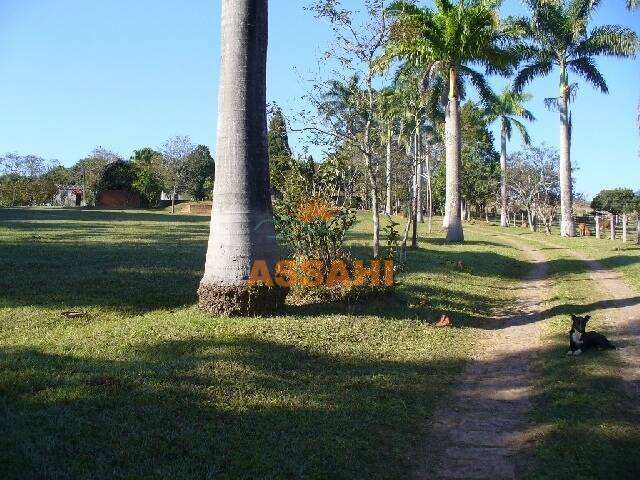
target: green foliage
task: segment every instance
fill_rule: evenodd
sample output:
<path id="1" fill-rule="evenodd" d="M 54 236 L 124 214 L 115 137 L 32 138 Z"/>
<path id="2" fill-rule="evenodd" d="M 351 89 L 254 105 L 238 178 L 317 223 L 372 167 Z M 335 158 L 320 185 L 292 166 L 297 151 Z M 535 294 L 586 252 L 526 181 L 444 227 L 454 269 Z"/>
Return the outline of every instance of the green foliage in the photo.
<path id="1" fill-rule="evenodd" d="M 133 188 L 140 192 L 150 205 L 155 206 L 157 204 L 164 186 L 162 180 L 162 160 L 161 153 L 149 148 L 145 148 L 135 151 L 131 159 L 133 165 L 134 175 L 134 179 L 132 183 Z"/>
<path id="2" fill-rule="evenodd" d="M 603 190 L 595 196 L 590 206 L 595 210 L 600 211 L 605 211 L 616 215 L 623 213 L 631 213 L 639 210 L 638 207 L 640 203 L 639 198 L 631 189 L 625 188 L 616 188 L 618 189 Z"/>
<path id="3" fill-rule="evenodd" d="M 494 198 L 500 182 L 499 161 L 499 155 L 494 147 L 493 134 L 489 131 L 488 120 L 483 111 L 478 106 L 471 102 L 466 102 L 461 109 L 461 118 L 462 144 L 461 154 L 462 162 L 461 187 L 461 195 L 467 202 L 477 205 L 485 205 Z"/>
<path id="4" fill-rule="evenodd" d="M 269 156 L 271 158 L 286 157 L 292 157 L 292 152 L 289 143 L 286 122 L 284 115 L 281 109 L 276 105 L 270 120 L 268 132 Z"/>
<path id="5" fill-rule="evenodd" d="M 454 3 L 448 0 L 436 1 L 436 9 L 422 8 L 409 1 L 394 1 L 388 9 L 394 20 L 385 56 L 388 61 L 395 58 L 401 58 L 412 64 L 422 66 L 431 77 L 436 73 L 448 80 L 451 72 L 455 72 L 458 78 L 453 89 L 464 87 L 465 81 L 473 85 L 486 103 L 494 96 L 483 74 L 473 68 L 474 64 L 484 67 L 486 74 L 509 74 L 518 63 L 520 55 L 514 45 L 520 34 L 520 29 L 507 24 L 501 24 L 496 14 L 497 2 L 489 2 L 482 0 L 461 1 Z"/>
<path id="6" fill-rule="evenodd" d="M 595 63 L 595 56 L 629 57 L 634 56 L 640 46 L 637 34 L 631 29 L 614 25 L 604 25 L 589 30 L 589 23 L 601 3 L 597 1 L 571 0 L 547 1 L 543 0 L 525 0 L 531 12 L 531 19 L 519 19 L 517 23 L 531 41 L 523 51 L 527 62 L 514 79 L 514 90 L 519 91 L 536 77 L 549 75 L 555 66 L 560 69 L 560 95 L 568 94 L 572 90 L 568 76 L 569 71 L 577 75 L 604 93 L 608 93 L 608 87 L 604 78 Z"/>
<path id="7" fill-rule="evenodd" d="M 96 190 L 98 194 L 104 191 L 113 190 L 118 190 L 133 191 L 134 187 L 133 184 L 136 178 L 136 173 L 132 163 L 122 160 L 118 160 L 105 167 L 99 176 L 96 185 Z"/>
<path id="8" fill-rule="evenodd" d="M 187 171 L 185 183 L 185 191 L 197 201 L 208 200 L 212 198 L 213 187 L 215 176 L 215 163 L 207 146 L 199 145 L 193 151 L 187 158 L 185 168 Z"/>
<path id="9" fill-rule="evenodd" d="M 386 238 L 386 245 L 387 249 L 386 258 L 396 260 L 398 256 L 399 245 L 401 240 L 400 232 L 399 232 L 397 227 L 401 224 L 395 221 L 392 216 L 387 216 L 388 223 L 383 227 L 383 233 Z"/>
<path id="10" fill-rule="evenodd" d="M 354 212 L 345 207 L 337 207 L 328 199 L 317 197 L 284 204 L 280 204 L 275 210 L 275 227 L 282 244 L 286 246 L 295 260 L 315 259 L 322 260 L 327 269 L 333 260 L 344 258 L 346 253 L 344 249 L 345 234 L 355 221 L 355 216 Z"/>

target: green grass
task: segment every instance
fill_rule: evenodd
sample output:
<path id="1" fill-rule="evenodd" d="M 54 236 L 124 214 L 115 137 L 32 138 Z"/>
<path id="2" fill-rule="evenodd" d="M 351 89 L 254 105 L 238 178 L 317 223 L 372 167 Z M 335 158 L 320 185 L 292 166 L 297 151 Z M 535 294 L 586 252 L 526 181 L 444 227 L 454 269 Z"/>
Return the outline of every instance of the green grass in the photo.
<path id="1" fill-rule="evenodd" d="M 491 313 L 512 301 L 512 288 L 529 267 L 516 252 L 481 232 L 469 235 L 466 245 L 445 245 L 440 235 L 427 239 L 409 257 L 408 268 L 394 297 L 348 306 L 337 304 L 287 308 L 279 317 L 251 319 L 211 318 L 195 309 L 195 293 L 203 268 L 208 228 L 206 217 L 168 215 L 163 212 L 6 209 L 0 211 L 0 479 L 63 478 L 84 479 L 129 478 L 407 478 L 423 456 L 429 418 L 437 402 L 442 400 L 466 361 L 471 337 L 486 334 Z M 367 257 L 368 222 L 363 215 L 349 238 L 354 257 Z M 451 314 L 456 328 L 436 329 L 427 325 L 443 311 Z M 80 310 L 87 315 L 71 320 L 60 315 L 64 310 Z M 459 259 L 465 263 L 462 271 L 450 266 Z"/>
<path id="2" fill-rule="evenodd" d="M 588 277 L 586 264 L 570 254 L 570 249 L 576 249 L 623 273 L 630 284 L 637 284 L 640 255 L 632 248 L 618 250 L 612 242 L 590 238 L 564 239 L 529 233 L 520 229 L 510 229 L 508 233 L 519 234 L 522 239 L 542 248 L 550 263 L 551 285 L 550 297 L 542 314 L 545 346 L 538 354 L 536 365 L 537 375 L 532 419 L 539 428 L 532 447 L 533 462 L 527 478 L 536 479 L 575 478 L 588 479 L 615 478 L 637 478 L 640 462 L 637 452 L 640 445 L 640 416 L 635 399 L 628 394 L 619 375 L 620 359 L 615 352 L 594 352 L 575 358 L 567 357 L 570 314 L 589 314 L 593 317 L 589 325 L 590 329 L 607 332 L 607 308 L 611 308 L 608 299 Z M 534 242 L 536 238 L 562 247 L 553 248 Z"/>

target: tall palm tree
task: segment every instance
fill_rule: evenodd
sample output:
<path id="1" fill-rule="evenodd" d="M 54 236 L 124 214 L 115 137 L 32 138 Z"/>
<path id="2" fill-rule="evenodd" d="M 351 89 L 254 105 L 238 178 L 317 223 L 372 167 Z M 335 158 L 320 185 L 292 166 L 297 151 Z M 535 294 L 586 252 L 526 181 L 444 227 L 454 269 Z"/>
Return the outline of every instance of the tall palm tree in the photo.
<path id="1" fill-rule="evenodd" d="M 250 274 L 256 261 L 262 261 L 272 270 L 277 259 L 278 249 L 274 233 L 269 177 L 266 107 L 266 70 L 268 27 L 268 0 L 222 0 L 222 32 L 219 92 L 216 173 L 211 223 L 205 270 L 198 292 L 200 308 L 210 313 L 226 315 L 252 315 L 271 311 L 282 303 L 284 297 L 282 289 L 248 285 Z"/>
<path id="2" fill-rule="evenodd" d="M 514 90 L 519 91 L 536 77 L 549 75 L 556 66 L 559 72 L 559 97 L 547 100 L 548 105 L 557 106 L 560 116 L 560 170 L 561 192 L 561 235 L 566 236 L 575 236 L 575 228 L 572 215 L 572 186 L 570 148 L 571 140 L 571 115 L 569 109 L 569 103 L 575 93 L 575 85 L 569 83 L 569 72 L 576 74 L 604 93 L 608 93 L 608 87 L 602 74 L 598 69 L 594 60 L 598 56 L 632 57 L 638 49 L 638 36 L 630 29 L 615 25 L 600 26 L 588 31 L 588 25 L 599 4 L 599 0 L 525 0 L 531 11 L 531 19 L 518 22 L 533 43 L 522 50 L 528 62 L 514 78 Z"/>
<path id="3" fill-rule="evenodd" d="M 501 171 L 501 227 L 509 227 L 509 220 L 507 214 L 507 141 L 511 139 L 513 125 L 517 128 L 525 145 L 530 145 L 530 137 L 524 124 L 517 119 L 517 116 L 533 122 L 535 118 L 531 112 L 524 107 L 524 103 L 532 98 L 530 94 L 514 92 L 508 85 L 488 106 L 486 110 L 486 114 L 490 122 L 499 120 L 501 125 L 501 149 L 500 153 Z"/>
<path id="4" fill-rule="evenodd" d="M 464 241 L 464 235 L 461 221 L 460 182 L 460 110 L 459 101 L 466 81 L 470 82 L 487 102 L 493 95 L 484 75 L 473 66 L 481 66 L 486 73 L 509 74 L 519 58 L 510 43 L 517 37 L 518 29 L 501 24 L 497 12 L 500 0 L 459 0 L 458 4 L 447 0 L 435 0 L 436 9 L 421 8 L 406 0 L 393 2 L 388 11 L 395 19 L 392 27 L 386 55 L 391 58 L 401 58 L 423 68 L 425 83 L 437 74 L 447 78 L 449 86 L 445 125 L 446 149 L 446 196 L 444 225 L 448 241 Z"/>
<path id="5" fill-rule="evenodd" d="M 402 106 L 400 102 L 400 94 L 394 89 L 388 88 L 380 91 L 378 102 L 378 116 L 380 120 L 380 133 L 383 141 L 386 146 L 386 196 L 385 213 L 390 216 L 392 212 L 392 145 L 394 130 L 398 120 L 402 114 Z"/>

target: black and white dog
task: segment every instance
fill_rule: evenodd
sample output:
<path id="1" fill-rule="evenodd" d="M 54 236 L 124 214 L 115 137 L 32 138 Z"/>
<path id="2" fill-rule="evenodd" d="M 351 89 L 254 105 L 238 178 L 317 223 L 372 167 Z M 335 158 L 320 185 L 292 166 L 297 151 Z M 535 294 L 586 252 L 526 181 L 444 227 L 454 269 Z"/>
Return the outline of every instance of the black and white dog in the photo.
<path id="1" fill-rule="evenodd" d="M 591 317 L 588 315 L 584 317 L 573 315 L 571 315 L 572 323 L 572 327 L 569 333 L 570 349 L 567 353 L 567 355 L 579 355 L 585 350 L 592 348 L 600 350 L 605 349 L 615 349 L 614 345 L 610 343 L 608 339 L 603 335 L 594 331 L 586 332 L 586 326 Z"/>

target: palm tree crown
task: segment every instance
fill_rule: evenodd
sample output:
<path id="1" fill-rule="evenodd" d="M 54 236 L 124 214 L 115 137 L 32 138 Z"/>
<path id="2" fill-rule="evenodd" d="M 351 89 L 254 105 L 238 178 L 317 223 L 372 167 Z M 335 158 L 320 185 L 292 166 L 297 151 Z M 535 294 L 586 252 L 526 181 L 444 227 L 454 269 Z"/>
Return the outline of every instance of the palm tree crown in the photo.
<path id="1" fill-rule="evenodd" d="M 518 130 L 523 141 L 526 145 L 530 145 L 530 137 L 526 127 L 518 118 L 519 117 L 529 121 L 535 121 L 535 117 L 529 110 L 525 108 L 524 103 L 532 98 L 531 94 L 515 92 L 507 85 L 500 94 L 495 97 L 485 110 L 485 114 L 490 122 L 501 121 L 501 129 L 505 132 L 507 140 L 511 140 L 513 125 Z"/>
<path id="2" fill-rule="evenodd" d="M 638 35 L 631 29 L 615 25 L 600 26 L 588 31 L 588 24 L 593 14 L 599 5 L 599 0 L 525 0 L 531 10 L 532 15 L 530 21 L 522 20 L 517 23 L 535 43 L 521 49 L 528 62 L 514 78 L 514 89 L 519 92 L 528 83 L 538 76 L 547 76 L 556 65 L 560 70 L 560 81 L 561 95 L 565 93 L 570 94 L 571 90 L 568 80 L 568 72 L 571 71 L 584 79 L 604 93 L 609 93 L 606 81 L 594 62 L 595 56 L 633 57 L 639 48 Z"/>
<path id="3" fill-rule="evenodd" d="M 501 24 L 496 10 L 502 2 L 495 0 L 460 0 L 456 5 L 449 0 L 435 0 L 436 10 L 421 8 L 404 0 L 393 2 L 388 10 L 396 20 L 392 26 L 389 43 L 385 55 L 389 59 L 402 58 L 409 62 L 422 67 L 427 67 L 425 81 L 436 73 L 455 74 L 455 78 L 450 78 L 450 95 L 458 96 L 458 89 L 462 88 L 465 80 L 469 80 L 478 91 L 483 100 L 489 100 L 492 96 L 491 90 L 483 75 L 476 67 L 482 67 L 487 74 L 498 74 L 507 75 L 517 63 L 518 57 L 517 50 L 513 48 L 513 40 L 517 38 L 519 29 L 511 25 Z"/>

